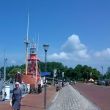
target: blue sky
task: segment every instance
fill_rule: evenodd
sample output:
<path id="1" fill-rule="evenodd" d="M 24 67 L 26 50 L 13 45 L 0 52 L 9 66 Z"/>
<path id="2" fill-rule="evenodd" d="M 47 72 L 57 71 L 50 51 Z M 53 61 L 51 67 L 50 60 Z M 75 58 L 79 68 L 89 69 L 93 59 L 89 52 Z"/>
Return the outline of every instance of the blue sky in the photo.
<path id="1" fill-rule="evenodd" d="M 109 66 L 110 66 L 110 35 L 110 1 L 108 0 L 52 0 L 0 0 L 0 59 L 1 57 L 0 64 L 2 67 L 3 63 L 4 50 L 8 59 L 8 64 L 23 64 L 25 61 L 24 56 L 25 58 L 25 46 L 23 42 L 26 37 L 27 20 L 28 10 L 30 15 L 29 37 L 31 40 L 36 39 L 39 32 L 39 49 L 38 54 L 42 62 L 44 59 L 44 52 L 42 46 L 44 43 L 48 43 L 50 46 L 48 52 L 48 60 L 51 61 L 60 61 L 64 63 L 65 65 L 73 67 L 78 64 L 86 64 L 95 67 L 97 67 L 99 70 L 103 65 L 105 69 Z"/>

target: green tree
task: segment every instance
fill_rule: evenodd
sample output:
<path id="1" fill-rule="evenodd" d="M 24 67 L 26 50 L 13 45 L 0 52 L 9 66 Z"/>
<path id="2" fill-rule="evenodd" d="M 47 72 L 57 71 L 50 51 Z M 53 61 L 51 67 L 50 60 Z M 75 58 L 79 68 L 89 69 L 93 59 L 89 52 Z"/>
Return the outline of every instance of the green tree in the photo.
<path id="1" fill-rule="evenodd" d="M 12 69 L 9 71 L 10 78 L 11 77 L 13 80 L 15 76 L 15 75 L 19 70 L 20 72 L 20 68 L 16 67 Z"/>
<path id="2" fill-rule="evenodd" d="M 69 67 L 63 65 L 62 63 L 58 62 L 47 62 L 47 71 L 50 72 L 51 72 L 51 76 L 49 77 L 53 77 L 53 73 L 54 69 L 57 69 L 57 77 L 62 78 L 62 72 L 64 72 L 64 76 L 70 79 L 80 80 L 84 80 L 86 79 L 88 80 L 91 76 L 93 79 L 97 79 L 101 76 L 99 71 L 97 71 L 97 69 L 90 67 L 86 65 L 83 66 L 79 64 L 75 66 L 77 67 L 73 68 Z M 14 77 L 18 70 L 19 71 L 23 74 L 24 74 L 25 70 L 25 64 L 22 65 L 15 65 L 7 67 L 6 71 L 7 75 L 7 78 L 11 78 L 10 77 L 14 78 Z M 41 72 L 44 72 L 45 70 L 45 63 L 43 62 L 39 62 L 38 66 L 39 66 Z M 105 76 L 106 78 L 110 78 L 110 68 L 108 68 L 108 70 Z M 0 69 L 1 73 L 4 73 L 3 70 L 5 68 L 1 67 Z"/>
<path id="3" fill-rule="evenodd" d="M 108 67 L 107 70 L 106 74 L 103 76 L 105 80 L 106 79 L 110 79 L 110 67 Z"/>
<path id="4" fill-rule="evenodd" d="M 67 68 L 65 72 L 66 77 L 67 77 L 72 80 L 73 79 L 75 79 L 74 75 L 74 71 L 73 68 Z"/>
<path id="5" fill-rule="evenodd" d="M 74 79 L 79 80 L 83 79 L 82 76 L 82 65 L 78 64 L 74 69 L 74 76 L 73 74 Z"/>
<path id="6" fill-rule="evenodd" d="M 53 77 L 53 73 L 54 69 L 57 69 L 57 73 L 58 77 L 62 77 L 61 76 L 62 71 L 65 71 L 65 68 L 63 64 L 59 62 L 47 62 L 47 71 L 51 73 L 51 77 Z M 45 71 L 45 62 L 39 62 L 40 71 L 43 72 Z"/>
<path id="7" fill-rule="evenodd" d="M 100 72 L 95 68 L 93 68 L 92 71 L 92 77 L 93 79 L 98 80 L 100 76 Z"/>

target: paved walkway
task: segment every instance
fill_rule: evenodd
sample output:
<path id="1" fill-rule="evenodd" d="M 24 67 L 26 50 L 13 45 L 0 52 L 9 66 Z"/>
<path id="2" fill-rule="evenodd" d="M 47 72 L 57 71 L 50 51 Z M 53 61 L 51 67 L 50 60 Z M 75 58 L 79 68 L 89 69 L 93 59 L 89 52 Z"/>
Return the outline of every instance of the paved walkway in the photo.
<path id="1" fill-rule="evenodd" d="M 42 94 L 29 94 L 25 96 L 22 100 L 21 105 L 21 110 L 44 110 L 44 93 L 40 93 Z M 56 87 L 51 86 L 47 88 L 47 108 L 51 103 L 51 102 L 53 99 L 56 93 L 55 88 Z M 0 102 L 0 110 L 12 110 L 11 106 L 10 105 L 9 101 L 3 101 L 5 102 L 1 101 Z"/>
<path id="2" fill-rule="evenodd" d="M 110 86 L 94 85 L 96 84 L 88 83 L 76 83 L 76 84 L 72 86 L 76 89 L 83 95 L 93 102 L 103 110 L 110 110 Z"/>
<path id="3" fill-rule="evenodd" d="M 93 103 L 88 100 L 83 96 L 76 90 L 72 87 L 72 86 L 68 85 L 66 86 L 60 90 L 54 100 L 53 99 L 52 105 L 47 109 L 50 110 L 101 110 L 93 104 Z"/>

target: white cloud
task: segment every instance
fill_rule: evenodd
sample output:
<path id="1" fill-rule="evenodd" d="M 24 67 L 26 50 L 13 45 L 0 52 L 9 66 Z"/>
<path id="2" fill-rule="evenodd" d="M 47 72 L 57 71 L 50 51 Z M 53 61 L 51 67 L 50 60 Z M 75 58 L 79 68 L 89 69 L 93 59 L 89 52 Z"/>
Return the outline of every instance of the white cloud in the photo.
<path id="1" fill-rule="evenodd" d="M 51 59 L 58 60 L 58 59 L 62 60 L 66 59 L 64 60 L 68 60 L 69 59 L 68 55 L 64 52 L 60 52 L 62 53 L 57 54 L 59 53 L 54 53 L 48 57 Z"/>
<path id="2" fill-rule="evenodd" d="M 90 55 L 88 53 L 87 47 L 82 43 L 81 42 L 78 35 L 73 35 L 67 38 L 69 39 L 65 42 L 67 43 L 64 43 L 63 47 L 62 45 L 62 50 L 73 55 L 73 56 L 80 59 L 81 58 L 82 58 L 86 59 L 90 57 Z M 75 55 L 76 56 L 74 56 L 74 55 Z"/>
<path id="3" fill-rule="evenodd" d="M 77 35 L 70 35 L 72 36 L 68 37 L 68 41 L 67 39 L 66 43 L 63 43 L 65 44 L 61 47 L 66 51 L 70 51 L 70 52 L 75 50 L 79 50 L 86 49 L 86 46 L 80 42 L 79 36 Z"/>
<path id="4" fill-rule="evenodd" d="M 64 63 L 66 65 L 71 66 L 79 64 L 83 64 L 84 66 L 84 64 L 92 66 L 95 66 L 100 68 L 101 65 L 105 66 L 104 65 L 107 67 L 107 64 L 109 67 L 110 63 L 110 48 L 103 49 L 102 51 L 96 51 L 98 50 L 93 51 L 88 49 L 86 45 L 82 43 L 78 35 L 73 35 L 69 36 L 62 46 L 58 49 L 60 50 L 61 48 L 61 52 L 57 53 L 54 53 L 48 56 L 49 60 L 54 61 L 58 61 Z"/>
<path id="5" fill-rule="evenodd" d="M 95 53 L 95 56 L 98 57 L 108 58 L 109 57 L 110 59 L 110 48 L 108 48 L 106 49 Z"/>
<path id="6" fill-rule="evenodd" d="M 59 60 L 57 59 L 62 60 L 78 60 L 89 59 L 90 57 L 90 55 L 88 53 L 87 47 L 82 43 L 81 42 L 78 35 L 73 35 L 69 37 L 68 37 L 67 41 L 61 46 L 62 50 L 62 52 L 58 53 L 52 53 L 54 54 L 50 55 L 50 59 L 56 59 Z"/>
<path id="7" fill-rule="evenodd" d="M 88 54 L 86 49 L 82 49 L 84 50 L 77 51 L 79 57 L 82 58 L 86 59 L 90 58 L 90 55 Z"/>

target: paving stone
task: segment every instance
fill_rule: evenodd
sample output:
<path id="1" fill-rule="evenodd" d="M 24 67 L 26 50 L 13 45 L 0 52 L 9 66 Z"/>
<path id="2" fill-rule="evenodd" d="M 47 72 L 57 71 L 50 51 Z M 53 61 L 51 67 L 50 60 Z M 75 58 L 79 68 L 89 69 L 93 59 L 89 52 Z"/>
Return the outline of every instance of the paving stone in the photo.
<path id="1" fill-rule="evenodd" d="M 72 87 L 72 86 L 68 85 L 64 87 L 58 92 L 57 96 L 51 105 L 47 110 L 100 110 L 100 109 L 87 99 L 83 96 L 76 90 Z"/>

